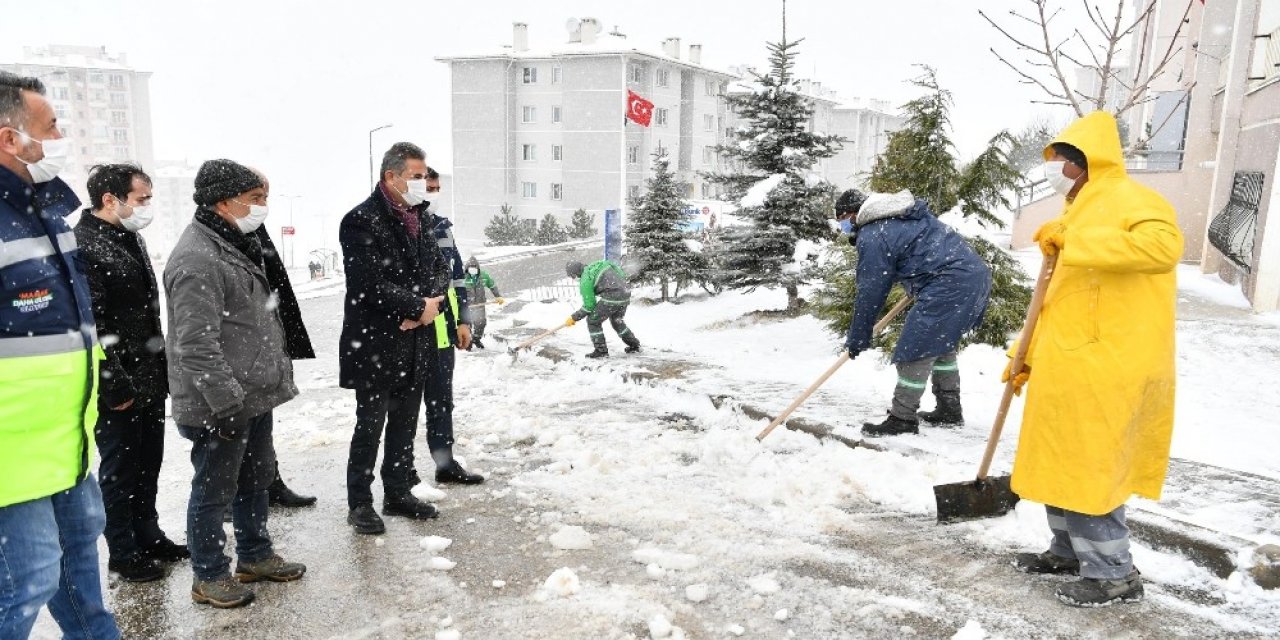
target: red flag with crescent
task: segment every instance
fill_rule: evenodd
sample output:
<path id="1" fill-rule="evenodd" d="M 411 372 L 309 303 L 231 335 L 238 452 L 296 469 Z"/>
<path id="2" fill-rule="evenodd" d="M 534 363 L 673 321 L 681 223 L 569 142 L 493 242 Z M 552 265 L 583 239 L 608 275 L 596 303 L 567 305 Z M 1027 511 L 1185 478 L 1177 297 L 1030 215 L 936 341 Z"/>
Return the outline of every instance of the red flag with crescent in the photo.
<path id="1" fill-rule="evenodd" d="M 626 117 L 638 124 L 645 127 L 649 126 L 651 121 L 654 103 L 642 97 L 629 89 L 627 97 L 627 110 Z"/>

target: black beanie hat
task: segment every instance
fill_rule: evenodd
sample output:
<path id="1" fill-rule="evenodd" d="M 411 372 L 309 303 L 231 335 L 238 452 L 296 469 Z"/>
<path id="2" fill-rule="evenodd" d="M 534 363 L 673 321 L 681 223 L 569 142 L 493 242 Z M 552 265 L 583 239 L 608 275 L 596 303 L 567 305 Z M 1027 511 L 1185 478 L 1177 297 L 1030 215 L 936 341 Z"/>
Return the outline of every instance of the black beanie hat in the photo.
<path id="1" fill-rule="evenodd" d="M 583 263 L 576 261 L 572 261 L 566 264 L 566 271 L 569 276 L 574 277 L 580 277 L 584 271 L 584 267 Z"/>
<path id="2" fill-rule="evenodd" d="M 264 185 L 261 177 L 248 167 L 227 159 L 217 159 L 204 162 L 198 170 L 194 183 L 193 201 L 202 206 L 212 205 Z"/>
<path id="3" fill-rule="evenodd" d="M 842 193 L 837 200 L 835 207 L 837 218 L 851 213 L 857 213 L 868 197 L 858 189 L 849 189 Z"/>
<path id="4" fill-rule="evenodd" d="M 1066 143 L 1054 143 L 1050 145 L 1057 154 L 1073 164 L 1087 171 L 1088 168 L 1086 156 L 1081 150 L 1074 146 Z"/>

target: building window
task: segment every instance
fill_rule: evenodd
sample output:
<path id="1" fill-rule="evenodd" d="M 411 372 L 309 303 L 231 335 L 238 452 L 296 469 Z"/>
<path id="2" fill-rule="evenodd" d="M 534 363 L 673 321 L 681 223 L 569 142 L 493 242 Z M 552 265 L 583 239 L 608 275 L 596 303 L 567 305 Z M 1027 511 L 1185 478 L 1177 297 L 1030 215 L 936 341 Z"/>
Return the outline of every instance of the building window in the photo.
<path id="1" fill-rule="evenodd" d="M 115 107 L 126 107 L 128 106 L 126 94 L 117 92 L 111 92 L 110 106 Z"/>
<path id="2" fill-rule="evenodd" d="M 552 72 L 552 84 L 559 84 L 562 79 L 562 70 L 560 66 L 554 66 Z"/>
<path id="3" fill-rule="evenodd" d="M 562 200 L 563 192 L 563 185 L 560 183 L 551 183 L 550 198 L 551 200 L 558 201 Z"/>
<path id="4" fill-rule="evenodd" d="M 118 126 L 127 126 L 128 122 L 126 112 L 122 111 L 111 111 L 111 124 Z"/>
<path id="5" fill-rule="evenodd" d="M 523 67 L 523 84 L 537 84 L 537 67 Z"/>
<path id="6" fill-rule="evenodd" d="M 656 73 L 656 85 L 659 87 L 669 87 L 669 71 L 666 69 L 658 69 Z"/>
<path id="7" fill-rule="evenodd" d="M 707 114 L 703 116 L 704 126 L 704 131 L 715 131 L 715 116 L 713 115 Z"/>
<path id="8" fill-rule="evenodd" d="M 664 108 L 657 108 L 655 116 L 655 123 L 659 126 L 667 126 L 669 113 L 668 109 Z"/>
<path id="9" fill-rule="evenodd" d="M 126 161 L 130 159 L 130 155 L 129 148 L 124 146 L 116 146 L 114 149 L 114 160 L 119 161 Z"/>
<path id="10" fill-rule="evenodd" d="M 563 158 L 563 147 L 560 145 L 553 145 L 552 150 L 552 157 L 553 161 L 561 161 Z"/>
<path id="11" fill-rule="evenodd" d="M 562 120 L 562 108 L 559 106 L 553 106 L 552 111 L 552 123 L 560 123 Z"/>
<path id="12" fill-rule="evenodd" d="M 53 98 L 58 99 L 64 100 L 68 99 L 69 95 L 69 90 L 64 87 L 55 87 L 52 92 L 53 94 Z"/>
<path id="13" fill-rule="evenodd" d="M 522 144 L 522 159 L 525 161 L 536 161 L 536 145 L 532 144 Z"/>
<path id="14" fill-rule="evenodd" d="M 524 106 L 522 110 L 522 122 L 527 124 L 528 123 L 536 123 L 536 107 L 530 106 Z"/>
<path id="15" fill-rule="evenodd" d="M 629 146 L 627 152 L 627 160 L 628 164 L 639 164 L 639 146 Z"/>
<path id="16" fill-rule="evenodd" d="M 712 185 L 704 182 L 701 186 L 702 199 L 712 199 L 714 194 Z"/>
<path id="17" fill-rule="evenodd" d="M 123 75 L 119 74 L 112 74 L 109 79 L 109 86 L 114 89 L 123 89 L 125 85 Z"/>
<path id="18" fill-rule="evenodd" d="M 633 64 L 630 68 L 630 82 L 640 83 L 644 81 L 644 73 L 643 66 L 638 64 Z"/>
<path id="19" fill-rule="evenodd" d="M 732 127 L 727 127 L 725 130 L 725 139 L 733 139 L 735 135 L 735 129 Z"/>
<path id="20" fill-rule="evenodd" d="M 91 95 L 92 101 L 97 102 L 105 102 L 106 98 L 105 92 L 101 90 L 94 90 Z"/>
<path id="21" fill-rule="evenodd" d="M 117 129 L 113 131 L 112 139 L 117 143 L 128 143 L 128 131 L 124 129 Z"/>
<path id="22" fill-rule="evenodd" d="M 102 84 L 104 80 L 103 74 L 99 73 L 93 73 L 89 75 L 89 82 L 95 84 Z"/>
<path id="23" fill-rule="evenodd" d="M 702 154 L 702 165 L 712 165 L 714 161 L 714 157 L 715 151 L 713 147 L 707 146 L 703 147 Z"/>
<path id="24" fill-rule="evenodd" d="M 634 200 L 639 198 L 640 194 L 640 185 L 631 185 L 628 189 L 629 199 Z"/>
<path id="25" fill-rule="evenodd" d="M 537 197 L 537 192 L 536 183 L 532 182 L 521 182 L 522 193 L 522 197 L 526 199 L 532 199 Z"/>
<path id="26" fill-rule="evenodd" d="M 705 82 L 705 89 L 706 95 L 711 96 L 715 96 L 719 94 L 718 88 L 719 86 L 715 80 L 707 79 Z"/>

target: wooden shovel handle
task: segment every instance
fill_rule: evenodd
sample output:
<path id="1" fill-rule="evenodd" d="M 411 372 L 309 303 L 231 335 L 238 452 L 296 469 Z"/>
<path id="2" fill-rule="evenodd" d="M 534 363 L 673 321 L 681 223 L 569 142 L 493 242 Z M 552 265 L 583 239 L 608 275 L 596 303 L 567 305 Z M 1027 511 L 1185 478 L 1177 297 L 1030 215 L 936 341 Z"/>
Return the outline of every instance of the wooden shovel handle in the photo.
<path id="1" fill-rule="evenodd" d="M 1010 365 L 1010 378 L 1006 383 L 1004 391 L 977 475 L 979 481 L 986 478 L 1008 413 L 1015 393 L 1015 377 L 1022 371 L 1034 332 L 1044 301 L 1050 281 L 1056 266 L 1057 254 L 1050 256 L 1045 256 L 1029 307 L 1024 325 L 1019 336 L 1018 348 Z"/>
<path id="2" fill-rule="evenodd" d="M 525 349 L 539 341 L 549 336 L 562 329 L 566 326 L 562 324 L 554 328 L 547 330 L 540 334 L 521 343 L 514 348 L 514 351 L 519 351 Z"/>
<path id="3" fill-rule="evenodd" d="M 849 360 L 849 353 L 846 351 L 812 384 L 799 396 L 761 432 L 756 437 L 757 441 L 761 441 L 778 426 L 839 369 L 845 363 Z M 904 296 L 897 304 L 893 306 L 874 327 L 872 332 L 873 336 L 879 335 L 897 315 L 901 313 L 912 301 L 910 297 Z"/>

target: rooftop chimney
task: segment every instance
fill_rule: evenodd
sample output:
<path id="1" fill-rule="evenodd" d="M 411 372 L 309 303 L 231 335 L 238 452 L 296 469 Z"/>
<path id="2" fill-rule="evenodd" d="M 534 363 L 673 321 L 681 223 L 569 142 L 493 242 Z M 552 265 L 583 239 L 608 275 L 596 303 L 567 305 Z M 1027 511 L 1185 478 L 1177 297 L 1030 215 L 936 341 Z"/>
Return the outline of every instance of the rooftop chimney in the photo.
<path id="1" fill-rule="evenodd" d="M 689 62 L 696 65 L 700 65 L 701 61 L 702 45 L 698 44 L 691 44 L 689 47 Z"/>
<path id="2" fill-rule="evenodd" d="M 528 51 L 528 28 L 526 23 L 516 21 L 513 25 L 513 51 L 517 53 Z"/>
<path id="3" fill-rule="evenodd" d="M 601 27 L 597 19 L 588 17 L 581 20 L 580 28 L 581 34 L 581 44 L 595 44 L 598 35 L 601 31 Z"/>
<path id="4" fill-rule="evenodd" d="M 681 40 L 677 37 L 669 37 L 663 41 L 662 46 L 664 53 L 669 57 L 676 59 L 680 59 L 680 48 Z"/>

